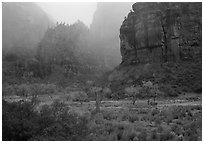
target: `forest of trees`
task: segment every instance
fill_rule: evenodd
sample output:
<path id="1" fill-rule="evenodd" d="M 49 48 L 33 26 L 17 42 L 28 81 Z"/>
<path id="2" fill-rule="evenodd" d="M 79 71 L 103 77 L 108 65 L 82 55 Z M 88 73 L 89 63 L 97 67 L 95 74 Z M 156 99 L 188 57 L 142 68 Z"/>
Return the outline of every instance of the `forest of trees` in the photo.
<path id="1" fill-rule="evenodd" d="M 89 74 L 95 72 L 99 72 L 106 69 L 103 69 L 102 61 L 99 55 L 102 55 L 98 53 L 93 46 L 93 42 L 88 27 L 79 21 L 74 24 L 70 25 L 63 23 L 57 23 L 55 27 L 48 28 L 44 35 L 43 39 L 40 42 L 36 48 L 32 49 L 17 47 L 14 52 L 3 53 L 3 76 L 5 80 L 2 80 L 5 82 L 11 78 L 12 76 L 19 79 L 40 78 L 42 79 L 49 76 L 52 73 L 56 73 L 62 75 L 63 77 L 74 76 L 80 74 Z"/>
<path id="2" fill-rule="evenodd" d="M 112 69 L 119 64 L 120 57 L 119 50 L 119 42 L 118 33 L 122 18 L 131 5 L 129 2 L 122 6 L 118 3 L 112 10 L 111 6 L 115 3 L 98 3 L 97 9 L 90 28 L 80 21 L 70 25 L 63 22 L 58 22 L 54 25 L 47 27 L 47 28 L 42 36 L 33 37 L 31 40 L 42 39 L 33 47 L 20 44 L 24 42 L 29 43 L 30 39 L 26 40 L 29 36 L 22 38 L 23 41 L 18 40 L 19 44 L 15 44 L 9 49 L 6 44 L 12 42 L 7 42 L 8 38 L 4 40 L 3 51 L 3 83 L 7 84 L 26 82 L 31 79 L 35 79 L 33 82 L 44 79 L 46 81 L 50 79 L 54 82 L 59 79 L 59 80 L 71 77 L 75 77 L 78 75 L 83 75 L 100 74 Z M 13 27 L 19 30 L 19 25 L 25 25 L 25 27 L 31 27 L 31 29 L 25 29 L 25 31 L 31 31 L 30 35 L 36 33 L 32 31 L 32 23 L 26 23 L 27 17 L 22 14 L 25 4 L 15 3 L 15 5 L 9 4 L 5 4 L 4 9 L 4 22 L 3 29 L 8 29 L 9 27 L 7 23 Z M 7 5 L 10 6 L 9 10 L 13 9 L 17 13 L 19 13 L 18 17 L 14 18 L 13 22 L 7 18 L 14 14 L 8 10 Z M 10 32 L 7 30 L 3 31 L 3 36 L 9 36 Z M 16 18 L 22 19 L 18 25 Z M 22 8 L 17 11 L 18 5 Z M 31 17 L 32 19 L 32 11 L 30 12 Z M 35 20 L 36 24 L 39 21 Z M 40 30 L 40 28 L 33 28 L 36 29 Z M 105 13 L 102 11 L 105 9 Z M 14 26 L 15 22 L 17 26 Z M 11 31 L 15 33 L 15 30 Z M 53 77 L 57 77 L 54 80 Z M 34 5 L 36 7 L 33 3 L 30 6 Z"/>

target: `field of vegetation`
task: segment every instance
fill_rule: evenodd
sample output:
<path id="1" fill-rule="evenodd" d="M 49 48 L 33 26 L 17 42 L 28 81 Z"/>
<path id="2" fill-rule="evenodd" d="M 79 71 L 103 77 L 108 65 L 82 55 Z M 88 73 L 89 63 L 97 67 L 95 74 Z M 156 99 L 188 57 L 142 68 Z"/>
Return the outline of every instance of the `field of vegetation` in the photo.
<path id="1" fill-rule="evenodd" d="M 77 87 L 68 87 L 65 89 L 60 89 L 54 84 L 30 84 L 25 85 L 16 85 L 5 88 L 3 100 L 3 140 L 76 140 L 96 140 L 100 141 L 104 140 L 127 141 L 136 140 L 140 141 L 153 140 L 183 140 L 187 141 L 192 140 L 202 140 L 202 111 L 201 94 L 192 94 L 181 95 L 175 98 L 157 97 L 155 103 L 152 97 L 147 104 L 148 98 L 136 98 L 130 97 L 120 100 L 115 100 L 106 97 L 110 97 L 108 89 L 102 89 L 99 87 L 91 87 L 86 90 L 81 90 Z M 130 96 L 132 92 L 139 97 L 136 91 L 137 88 L 132 87 L 126 89 Z"/>

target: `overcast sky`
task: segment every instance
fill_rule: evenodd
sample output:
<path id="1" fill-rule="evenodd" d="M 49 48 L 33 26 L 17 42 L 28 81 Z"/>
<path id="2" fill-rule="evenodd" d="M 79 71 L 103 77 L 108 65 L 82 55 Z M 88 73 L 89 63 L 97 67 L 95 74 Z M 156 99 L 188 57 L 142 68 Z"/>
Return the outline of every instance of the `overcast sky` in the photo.
<path id="1" fill-rule="evenodd" d="M 92 22 L 93 15 L 96 9 L 97 5 L 97 3 L 95 2 L 74 2 L 65 2 L 61 3 L 49 2 L 44 2 L 38 3 L 40 2 L 36 3 L 45 11 L 57 21 L 60 22 L 64 22 L 69 24 L 73 24 L 74 23 L 78 20 L 80 20 L 88 26 L 90 26 L 90 25 Z"/>

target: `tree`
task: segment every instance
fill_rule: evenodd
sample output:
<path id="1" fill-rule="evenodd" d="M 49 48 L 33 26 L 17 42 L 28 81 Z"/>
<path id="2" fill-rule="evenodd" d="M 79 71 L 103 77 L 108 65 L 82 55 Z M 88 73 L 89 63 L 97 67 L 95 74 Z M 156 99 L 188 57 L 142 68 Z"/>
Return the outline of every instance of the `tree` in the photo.
<path id="1" fill-rule="evenodd" d="M 33 105 L 37 105 L 35 104 L 39 103 L 38 96 L 40 93 L 42 87 L 40 87 L 42 86 L 36 83 L 32 85 L 31 88 L 31 99 L 32 97 L 31 101 Z"/>
<path id="2" fill-rule="evenodd" d="M 133 103 L 132 101 L 133 105 L 135 104 L 136 99 L 140 97 L 140 93 L 141 87 L 139 86 L 134 87 L 136 86 L 132 86 L 125 88 L 125 90 L 132 98 Z"/>
<path id="3" fill-rule="evenodd" d="M 106 87 L 105 88 L 104 87 L 102 91 L 106 98 L 107 96 L 109 98 L 112 92 L 110 88 Z"/>
<path id="4" fill-rule="evenodd" d="M 96 113 L 100 112 L 101 96 L 99 93 L 102 92 L 102 88 L 97 86 L 93 86 L 91 90 L 92 90 L 92 91 L 95 95 L 96 102 L 95 105 L 96 106 L 95 111 Z"/>
<path id="5" fill-rule="evenodd" d="M 154 100 L 154 104 L 156 104 L 156 98 L 158 95 L 160 93 L 158 84 L 154 84 L 150 81 L 147 82 L 143 81 L 143 88 L 145 92 L 147 97 L 148 97 L 148 106 L 150 103 L 150 98 L 154 97 L 153 98 Z"/>
<path id="6" fill-rule="evenodd" d="M 153 98 L 154 98 L 154 103 L 156 103 L 156 98 L 160 92 L 158 88 L 159 88 L 158 84 L 155 84 L 151 87 L 150 92 L 151 93 Z"/>
<path id="7" fill-rule="evenodd" d="M 148 104 L 149 106 L 151 96 L 151 92 L 150 91 L 153 86 L 153 83 L 150 81 L 147 82 L 143 81 L 143 89 L 145 93 L 146 97 L 147 95 L 148 100 Z"/>

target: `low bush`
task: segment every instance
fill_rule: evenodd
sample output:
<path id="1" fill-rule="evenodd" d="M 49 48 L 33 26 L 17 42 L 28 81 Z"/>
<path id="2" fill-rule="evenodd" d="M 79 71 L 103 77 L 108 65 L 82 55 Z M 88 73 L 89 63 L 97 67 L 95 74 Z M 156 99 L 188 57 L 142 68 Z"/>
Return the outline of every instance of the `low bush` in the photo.
<path id="1" fill-rule="evenodd" d="M 9 95 L 14 94 L 18 96 L 27 96 L 25 97 L 29 96 L 43 94 L 51 94 L 56 92 L 57 90 L 57 88 L 55 84 L 41 84 L 36 83 L 32 84 L 22 84 L 16 85 L 18 84 L 3 86 L 3 94 L 5 95 Z"/>
<path id="2" fill-rule="evenodd" d="M 162 118 L 161 120 L 160 116 L 156 116 L 155 120 L 154 120 L 156 125 L 160 125 L 162 122 Z"/>
<path id="3" fill-rule="evenodd" d="M 105 88 L 104 87 L 102 91 L 104 95 L 104 97 L 109 98 L 111 98 L 111 94 L 112 92 L 110 88 L 106 87 Z"/>
<path id="4" fill-rule="evenodd" d="M 83 91 L 72 91 L 74 92 L 70 92 L 69 95 L 69 100 L 76 102 L 76 101 L 81 102 L 88 102 L 89 100 L 88 95 Z"/>
<path id="5" fill-rule="evenodd" d="M 129 121 L 134 123 L 135 121 L 139 121 L 139 117 L 137 115 L 133 114 L 134 115 L 129 115 Z"/>
<path id="6" fill-rule="evenodd" d="M 40 93 L 43 94 L 51 94 L 56 92 L 57 90 L 57 86 L 54 84 L 41 84 L 41 89 Z"/>
<path id="7" fill-rule="evenodd" d="M 153 129 L 151 132 L 150 139 L 148 140 L 154 141 L 158 141 L 159 140 L 159 136 L 156 129 Z"/>
<path id="8" fill-rule="evenodd" d="M 3 100 L 2 105 L 3 108 L 2 113 L 2 140 L 6 141 L 13 140 L 18 141 L 29 140 L 34 134 L 38 133 L 39 129 L 39 127 L 37 124 L 37 120 L 38 114 L 35 112 L 34 112 L 32 104 L 28 103 L 25 103 L 21 104 L 20 102 L 14 103 L 7 103 L 7 102 Z"/>
<path id="9" fill-rule="evenodd" d="M 118 114 L 114 112 L 108 111 L 102 111 L 104 118 L 104 119 L 109 120 L 116 120 L 118 118 Z"/>
<path id="10" fill-rule="evenodd" d="M 145 109 L 141 108 L 140 110 L 139 108 L 138 114 L 148 114 L 149 113 L 149 109 Z"/>
<path id="11" fill-rule="evenodd" d="M 175 136 L 176 137 L 174 133 L 169 131 L 165 131 L 161 133 L 159 137 L 160 142 L 161 141 L 165 141 L 174 140 Z"/>
<path id="12" fill-rule="evenodd" d="M 174 123 L 174 124 L 171 125 L 171 129 L 174 133 L 175 131 L 175 134 L 179 135 L 182 134 L 182 129 L 179 125 Z"/>
<path id="13" fill-rule="evenodd" d="M 122 136 L 121 140 L 126 141 L 133 141 L 136 136 L 137 136 L 137 132 L 132 128 L 127 128 L 123 130 Z"/>
<path id="14" fill-rule="evenodd" d="M 160 113 L 160 110 L 155 108 L 151 111 L 151 115 L 153 116 L 156 115 Z"/>
<path id="15" fill-rule="evenodd" d="M 147 133 L 146 129 L 142 129 L 142 130 L 138 136 L 138 139 L 141 141 L 146 141 L 147 139 Z"/>
<path id="16" fill-rule="evenodd" d="M 15 94 L 15 91 L 13 85 L 2 85 L 2 95 L 4 96 L 11 95 Z"/>
<path id="17" fill-rule="evenodd" d="M 21 84 L 19 85 L 15 85 L 13 86 L 15 91 L 15 94 L 18 96 L 26 96 L 26 97 L 30 95 L 30 86 L 26 84 Z"/>
<path id="18" fill-rule="evenodd" d="M 179 91 L 176 89 L 171 87 L 173 86 L 169 85 L 163 85 L 161 88 L 161 89 L 165 94 L 165 96 L 173 97 L 177 97 L 179 94 L 178 95 Z"/>
<path id="19" fill-rule="evenodd" d="M 69 111 L 64 104 L 57 101 L 51 106 L 43 106 L 40 112 L 35 111 L 32 104 L 29 102 L 22 103 L 18 102 L 12 103 L 8 103 L 5 101 L 3 101 L 2 124 L 2 132 L 3 140 L 6 141 L 13 140 L 17 141 L 38 140 L 86 140 L 86 137 L 89 132 L 88 126 L 88 120 L 85 116 L 81 116 L 75 113 Z"/>
<path id="20" fill-rule="evenodd" d="M 53 140 L 73 140 L 104 140 L 102 141 L 109 140 L 124 140 L 128 141 L 132 140 L 136 141 L 155 140 L 201 140 L 202 130 L 202 110 L 202 106 L 178 106 L 166 107 L 159 109 L 153 109 L 149 108 L 133 110 L 127 110 L 123 109 L 119 110 L 105 110 L 102 108 L 98 113 L 93 115 L 89 112 L 88 114 L 80 115 L 71 110 L 62 102 L 56 100 L 51 106 L 45 105 L 37 112 L 32 104 L 28 102 L 22 103 L 18 102 L 14 103 L 8 103 L 3 100 L 2 124 L 3 140 Z"/>

